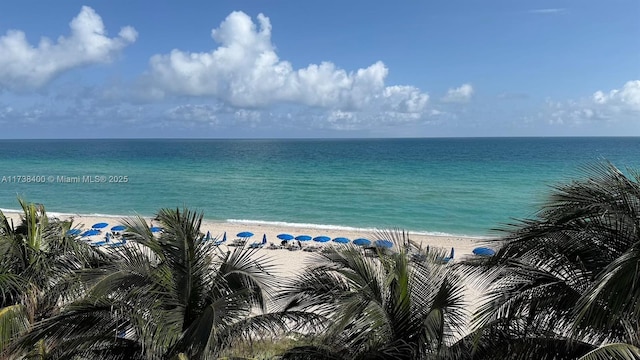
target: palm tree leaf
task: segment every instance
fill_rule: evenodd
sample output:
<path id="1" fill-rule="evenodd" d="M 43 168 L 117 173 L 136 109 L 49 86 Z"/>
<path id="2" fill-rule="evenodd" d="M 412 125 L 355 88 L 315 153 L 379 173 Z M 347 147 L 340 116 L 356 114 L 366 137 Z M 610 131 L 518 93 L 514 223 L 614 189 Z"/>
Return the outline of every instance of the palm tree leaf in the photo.
<path id="1" fill-rule="evenodd" d="M 611 344 L 607 344 L 593 350 L 579 358 L 579 360 L 636 360 L 640 359 L 640 349 L 637 347 L 629 344 L 617 343 L 613 343 Z"/>
<path id="2" fill-rule="evenodd" d="M 5 350 L 12 340 L 13 340 L 19 335 L 25 332 L 29 327 L 29 321 L 26 309 L 23 305 L 16 304 L 0 308 L 0 355 Z"/>

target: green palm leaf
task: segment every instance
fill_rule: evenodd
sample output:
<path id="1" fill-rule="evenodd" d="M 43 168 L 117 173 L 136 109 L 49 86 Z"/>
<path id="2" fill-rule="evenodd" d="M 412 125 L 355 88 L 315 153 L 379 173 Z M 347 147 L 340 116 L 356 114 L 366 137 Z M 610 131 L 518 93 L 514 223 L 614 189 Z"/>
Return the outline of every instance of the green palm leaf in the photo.
<path id="1" fill-rule="evenodd" d="M 640 359 L 640 349 L 637 347 L 629 344 L 617 343 L 608 344 L 593 350 L 579 358 L 578 360 L 636 360 Z"/>

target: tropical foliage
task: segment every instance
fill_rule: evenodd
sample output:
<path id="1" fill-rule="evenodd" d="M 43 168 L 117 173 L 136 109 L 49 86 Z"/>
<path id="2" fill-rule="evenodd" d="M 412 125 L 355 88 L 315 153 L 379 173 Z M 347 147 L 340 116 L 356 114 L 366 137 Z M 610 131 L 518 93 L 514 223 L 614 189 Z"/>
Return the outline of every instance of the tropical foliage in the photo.
<path id="1" fill-rule="evenodd" d="M 327 359 L 422 359 L 440 354 L 461 333 L 465 320 L 462 281 L 447 267 L 442 265 L 443 254 L 435 254 L 411 244 L 406 233 L 388 232 L 381 238 L 393 239 L 399 251 L 387 253 L 381 250 L 369 257 L 362 250 L 349 246 L 322 253 L 309 269 L 304 270 L 294 281 L 286 286 L 281 298 L 287 301 L 286 308 L 316 312 L 327 319 L 326 324 L 318 334 L 316 344 L 291 349 L 284 358 Z"/>
<path id="2" fill-rule="evenodd" d="M 106 258 L 67 234 L 72 222 L 50 221 L 43 205 L 28 203 L 19 198 L 19 203 L 22 209 L 21 221 L 17 226 L 0 211 L 0 355 L 10 341 L 31 329 L 34 324 L 55 314 L 58 309 L 58 303 L 71 300 L 77 295 L 77 287 L 71 279 L 76 271 L 105 262 Z M 25 354 L 45 354 L 48 348 L 42 346 L 27 348 Z"/>
<path id="3" fill-rule="evenodd" d="M 132 246 L 117 248 L 117 260 L 100 267 L 78 272 L 78 278 L 85 287 L 83 297 L 65 307 L 61 313 L 42 322 L 23 339 L 22 344 L 43 341 L 56 345 L 56 358 L 113 358 L 176 359 L 180 358 L 201 359 L 216 358 L 220 352 L 239 339 L 287 328 L 294 314 L 265 314 L 267 302 L 274 284 L 274 277 L 270 274 L 271 264 L 261 256 L 254 256 L 255 250 L 239 248 L 231 252 L 224 252 L 204 241 L 200 229 L 202 215 L 188 210 L 165 210 L 160 211 L 157 218 L 164 229 L 161 235 L 154 236 L 144 218 L 129 219 L 125 237 Z"/>
<path id="4" fill-rule="evenodd" d="M 586 359 L 640 359 L 640 204 L 640 177 L 633 171 L 627 176 L 611 164 L 601 163 L 586 168 L 585 178 L 555 187 L 548 201 L 533 220 L 526 220 L 502 230 L 507 234 L 499 240 L 502 246 L 494 257 L 478 264 L 475 274 L 483 275 L 488 291 L 475 319 L 476 333 L 457 346 L 473 350 L 476 359 L 493 359 L 497 356 L 506 359 L 576 359 L 582 356 Z"/>

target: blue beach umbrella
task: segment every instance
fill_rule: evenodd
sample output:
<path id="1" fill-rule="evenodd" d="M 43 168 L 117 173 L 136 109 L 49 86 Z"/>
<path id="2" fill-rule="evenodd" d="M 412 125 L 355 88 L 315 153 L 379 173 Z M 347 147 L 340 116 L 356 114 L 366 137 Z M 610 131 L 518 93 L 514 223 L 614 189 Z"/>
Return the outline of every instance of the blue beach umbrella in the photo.
<path id="1" fill-rule="evenodd" d="M 74 228 L 76 229 L 71 229 L 67 231 L 67 234 L 69 235 L 76 236 L 74 235 L 78 235 L 83 231 L 80 229 Z"/>
<path id="2" fill-rule="evenodd" d="M 362 246 L 366 246 L 371 244 L 371 242 L 369 239 L 363 238 L 358 238 L 360 239 L 355 239 L 353 242 L 354 245 Z"/>
<path id="3" fill-rule="evenodd" d="M 320 242 L 322 243 L 327 242 L 331 240 L 331 238 L 327 236 L 318 236 L 314 238 L 313 237 L 313 241 Z"/>
<path id="4" fill-rule="evenodd" d="M 393 244 L 391 241 L 387 240 L 384 240 L 380 239 L 382 240 L 376 240 L 373 244 L 377 247 L 386 248 L 390 248 L 394 245 Z"/>
<path id="5" fill-rule="evenodd" d="M 342 244 L 346 244 L 350 242 L 351 241 L 347 238 L 343 237 L 337 237 L 332 240 L 332 241 L 338 243 Z"/>
<path id="6" fill-rule="evenodd" d="M 162 228 L 160 227 L 150 227 L 150 231 L 153 233 L 160 232 L 162 231 Z"/>
<path id="7" fill-rule="evenodd" d="M 205 238 L 204 237 L 203 241 L 207 241 L 211 240 L 211 236 L 210 231 L 207 231 Z"/>
<path id="8" fill-rule="evenodd" d="M 284 241 L 288 241 L 294 239 L 294 236 L 293 236 L 289 234 L 284 233 L 282 234 L 277 235 L 277 238 Z"/>
<path id="9" fill-rule="evenodd" d="M 108 226 L 108 223 L 101 222 L 103 223 L 97 223 L 92 226 L 92 229 L 100 229 L 104 228 Z"/>
<path id="10" fill-rule="evenodd" d="M 473 254 L 480 256 L 491 256 L 495 255 L 495 251 L 492 249 L 485 247 L 479 247 L 472 250 Z"/>
<path id="11" fill-rule="evenodd" d="M 237 237 L 242 238 L 248 238 L 253 236 L 254 234 L 250 232 L 246 231 L 245 232 L 241 232 L 237 234 Z"/>
<path id="12" fill-rule="evenodd" d="M 295 239 L 299 241 L 308 241 L 312 240 L 312 237 L 307 235 L 300 235 L 295 237 Z"/>
<path id="13" fill-rule="evenodd" d="M 116 225 L 111 228 L 111 231 L 123 231 L 127 228 L 123 225 Z"/>
<path id="14" fill-rule="evenodd" d="M 95 229 L 90 229 L 92 230 L 88 230 L 83 233 L 82 232 L 82 237 L 92 236 L 100 234 L 100 231 Z"/>

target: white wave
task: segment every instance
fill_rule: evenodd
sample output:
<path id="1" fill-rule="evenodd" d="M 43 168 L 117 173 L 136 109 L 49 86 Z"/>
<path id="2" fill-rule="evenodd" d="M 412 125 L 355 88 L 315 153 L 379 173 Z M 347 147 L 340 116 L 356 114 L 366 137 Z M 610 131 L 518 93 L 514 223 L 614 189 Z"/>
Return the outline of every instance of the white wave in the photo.
<path id="1" fill-rule="evenodd" d="M 116 215 L 112 214 L 92 213 L 77 213 L 59 212 L 49 211 L 47 210 L 46 214 L 50 217 L 79 217 L 108 218 L 112 218 L 117 219 L 128 218 L 133 216 L 137 216 L 136 214 L 132 215 Z M 23 213 L 23 209 L 10 209 L 0 208 L 0 211 L 4 213 L 20 214 Z M 146 218 L 149 216 L 142 216 Z"/>
<path id="2" fill-rule="evenodd" d="M 325 230 L 350 231 L 357 232 L 369 232 L 373 233 L 385 229 L 379 228 L 367 228 L 325 224 L 303 223 L 298 223 L 275 221 L 270 221 L 243 219 L 227 219 L 226 222 L 239 224 L 254 225 L 265 225 L 277 227 L 294 228 L 301 228 Z M 117 219 L 129 218 L 139 214 L 127 215 L 120 215 L 96 213 L 84 214 L 75 213 L 53 212 L 47 211 L 47 214 L 52 217 L 91 217 Z M 418 231 L 408 230 L 411 234 L 428 236 L 447 237 L 460 237 L 478 239 L 489 239 L 492 237 L 482 236 L 429 231 Z M 14 209 L 6 209 L 0 208 L 0 211 L 7 213 L 22 213 L 22 210 Z M 150 216 L 141 215 L 145 218 L 150 218 Z M 208 221 L 216 221 L 209 219 L 204 219 Z"/>
<path id="3" fill-rule="evenodd" d="M 324 224 L 302 223 L 297 223 L 273 221 L 254 220 L 244 219 L 227 219 L 226 222 L 239 224 L 254 225 L 265 225 L 277 227 L 302 228 L 312 229 L 329 230 L 349 231 L 360 232 L 374 232 L 384 230 L 380 228 L 364 228 L 334 225 Z M 461 237 L 479 239 L 487 239 L 490 237 L 474 236 L 448 233 L 444 232 L 416 231 L 407 230 L 412 234 L 428 236 L 451 237 Z"/>
<path id="4" fill-rule="evenodd" d="M 0 211 L 4 213 L 21 213 L 24 211 L 17 209 L 10 209 L 0 208 Z"/>

